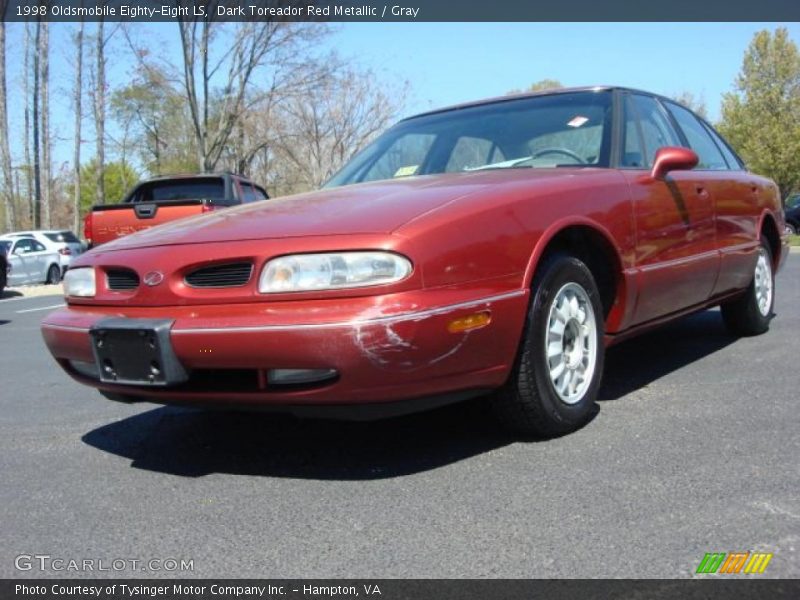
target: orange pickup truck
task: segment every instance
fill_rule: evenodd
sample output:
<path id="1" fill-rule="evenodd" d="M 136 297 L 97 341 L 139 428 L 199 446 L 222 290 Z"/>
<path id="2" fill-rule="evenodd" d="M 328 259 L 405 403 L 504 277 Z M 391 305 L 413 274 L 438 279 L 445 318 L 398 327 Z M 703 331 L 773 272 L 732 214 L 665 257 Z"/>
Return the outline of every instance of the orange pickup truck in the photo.
<path id="1" fill-rule="evenodd" d="M 269 198 L 265 190 L 243 176 L 230 173 L 170 176 L 155 178 L 141 182 L 132 189 L 120 204 L 97 205 L 84 217 L 84 236 L 90 248 L 135 232 L 171 221 L 219 209 Z"/>

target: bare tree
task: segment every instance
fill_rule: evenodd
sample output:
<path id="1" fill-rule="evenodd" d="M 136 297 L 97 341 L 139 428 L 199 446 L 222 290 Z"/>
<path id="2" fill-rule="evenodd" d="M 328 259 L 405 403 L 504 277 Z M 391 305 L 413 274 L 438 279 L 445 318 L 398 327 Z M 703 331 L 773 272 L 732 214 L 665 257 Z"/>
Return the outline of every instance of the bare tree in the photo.
<path id="1" fill-rule="evenodd" d="M 672 99 L 685 106 L 693 111 L 704 119 L 708 118 L 707 110 L 705 100 L 702 94 L 698 96 L 689 91 L 684 91 L 672 96 Z"/>
<path id="2" fill-rule="evenodd" d="M 374 74 L 368 71 L 360 72 L 351 68 L 344 68 L 337 72 L 330 74 L 322 85 L 316 86 L 310 93 L 296 96 L 281 104 L 278 119 L 280 130 L 273 146 L 280 166 L 277 174 L 290 192 L 319 187 L 391 122 L 399 112 L 406 89 L 388 90 L 376 84 Z"/>
<path id="3" fill-rule="evenodd" d="M 31 166 L 31 104 L 30 100 L 31 96 L 30 76 L 31 72 L 31 51 L 32 43 L 30 29 L 30 25 L 27 21 L 24 25 L 25 31 L 23 71 L 24 125 L 24 165 L 26 182 L 27 218 L 29 224 L 32 225 L 34 221 L 33 172 Z"/>
<path id="4" fill-rule="evenodd" d="M 33 123 L 33 152 L 34 210 L 32 227 L 39 228 L 41 223 L 41 184 L 40 161 L 40 124 L 39 105 L 40 73 L 38 49 L 40 45 L 41 33 L 41 20 L 37 19 L 35 29 L 34 44 L 35 50 L 33 56 L 33 86 L 32 107 L 33 113 L 32 117 Z"/>
<path id="5" fill-rule="evenodd" d="M 105 92 L 106 85 L 105 65 L 105 49 L 106 39 L 104 33 L 104 22 L 102 17 L 97 24 L 95 53 L 96 65 L 96 75 L 94 95 L 94 110 L 96 137 L 96 154 L 99 166 L 96 183 L 96 203 L 105 204 L 105 191 L 104 187 L 105 173 Z"/>
<path id="6" fill-rule="evenodd" d="M 79 233 L 80 225 L 80 204 L 81 170 L 80 158 L 81 154 L 82 108 L 83 64 L 83 46 L 84 22 L 82 18 L 75 37 L 76 59 L 76 64 L 74 86 L 74 108 L 75 112 L 73 166 L 74 174 L 73 203 L 73 219 L 72 230 Z"/>
<path id="7" fill-rule="evenodd" d="M 38 47 L 38 52 L 40 63 L 41 97 L 41 135 L 43 180 L 41 225 L 45 228 L 49 229 L 51 225 L 51 194 L 52 190 L 51 145 L 49 114 L 49 23 L 43 20 L 41 31 L 40 43 Z"/>
<path id="8" fill-rule="evenodd" d="M 284 86 L 288 80 L 295 80 L 303 65 L 303 51 L 323 30 L 318 25 L 277 22 L 216 23 L 208 19 L 185 20 L 181 18 L 178 23 L 181 41 L 183 82 L 196 143 L 198 167 L 204 171 L 213 171 L 223 154 L 237 124 L 252 103 L 258 103 L 262 95 L 273 93 Z M 259 91 L 251 89 L 255 73 L 263 67 L 269 67 L 269 72 L 258 78 L 270 83 Z M 211 2 L 206 10 L 213 11 L 215 2 Z"/>
<path id="9" fill-rule="evenodd" d="M 16 218 L 14 189 L 10 150 L 8 125 L 7 110 L 6 56 L 5 54 L 6 42 L 5 36 L 6 32 L 4 20 L 0 20 L 0 161 L 2 165 L 3 189 L 3 198 L 5 206 L 5 224 L 7 231 L 15 230 Z M 2 16 L 5 17 L 5 8 Z"/>

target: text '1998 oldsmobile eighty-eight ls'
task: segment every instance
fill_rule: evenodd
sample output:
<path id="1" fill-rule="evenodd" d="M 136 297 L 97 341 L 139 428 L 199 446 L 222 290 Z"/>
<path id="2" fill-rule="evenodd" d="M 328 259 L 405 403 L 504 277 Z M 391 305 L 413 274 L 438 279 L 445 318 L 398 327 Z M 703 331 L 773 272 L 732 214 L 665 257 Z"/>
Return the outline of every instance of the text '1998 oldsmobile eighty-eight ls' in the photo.
<path id="1" fill-rule="evenodd" d="M 115 400 L 264 409 L 361 418 L 409 412 L 483 393 L 502 422 L 520 433 L 550 436 L 574 430 L 590 419 L 601 379 L 605 349 L 616 341 L 687 313 L 720 304 L 724 323 L 736 334 L 751 335 L 767 331 L 774 304 L 774 275 L 788 251 L 779 193 L 774 182 L 751 173 L 711 125 L 669 99 L 633 90 L 604 87 L 565 90 L 478 102 L 402 120 L 355 157 L 320 191 L 262 202 L 178 221 L 113 241 L 78 258 L 65 277 L 66 306 L 47 316 L 41 324 L 45 341 L 56 360 L 70 375 Z"/>

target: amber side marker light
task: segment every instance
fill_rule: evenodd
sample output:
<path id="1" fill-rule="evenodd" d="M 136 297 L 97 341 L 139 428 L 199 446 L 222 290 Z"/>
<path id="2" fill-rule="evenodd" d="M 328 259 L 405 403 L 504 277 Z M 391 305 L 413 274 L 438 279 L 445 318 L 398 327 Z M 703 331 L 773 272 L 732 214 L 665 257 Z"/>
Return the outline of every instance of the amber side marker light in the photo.
<path id="1" fill-rule="evenodd" d="M 481 312 L 475 313 L 462 317 L 450 321 L 447 328 L 450 333 L 458 333 L 477 329 L 485 326 L 489 324 L 491 320 L 491 315 L 489 311 L 483 311 Z"/>

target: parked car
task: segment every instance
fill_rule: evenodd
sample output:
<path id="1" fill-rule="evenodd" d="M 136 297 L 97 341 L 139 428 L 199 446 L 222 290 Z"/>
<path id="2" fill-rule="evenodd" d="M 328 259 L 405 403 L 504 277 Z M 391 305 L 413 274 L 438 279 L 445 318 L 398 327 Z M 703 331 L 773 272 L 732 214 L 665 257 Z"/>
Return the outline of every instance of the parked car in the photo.
<path id="1" fill-rule="evenodd" d="M 230 173 L 168 176 L 151 179 L 140 183 L 132 189 L 121 203 L 94 206 L 84 219 L 84 235 L 90 248 L 128 234 L 168 222 L 215 210 L 266 199 L 268 195 L 263 188 L 243 176 Z"/>
<path id="2" fill-rule="evenodd" d="M 49 250 L 40 242 L 32 238 L 2 236 L 0 242 L 8 260 L 7 285 L 16 286 L 27 284 L 43 283 L 54 284 L 61 280 L 60 254 L 56 251 Z"/>
<path id="3" fill-rule="evenodd" d="M 490 405 L 504 423 L 522 434 L 555 435 L 578 429 L 592 414 L 608 346 L 682 315 L 720 304 L 727 327 L 741 335 L 761 334 L 769 329 L 775 295 L 774 274 L 787 254 L 783 215 L 775 183 L 750 172 L 710 124 L 671 100 L 635 90 L 603 87 L 506 97 L 427 113 L 401 121 L 350 161 L 321 191 L 235 208 L 127 236 L 79 258 L 65 277 L 66 306 L 45 317 L 41 329 L 52 355 L 71 376 L 116 400 L 288 410 L 297 413 L 364 418 L 412 411 L 491 392 Z"/>
<path id="4" fill-rule="evenodd" d="M 59 264 L 60 264 L 62 275 L 69 267 L 73 258 L 79 255 L 83 252 L 83 246 L 81 242 L 74 233 L 68 230 L 38 230 L 36 231 L 25 231 L 9 233 L 6 237 L 29 237 L 35 239 L 42 244 L 49 250 L 57 252 L 60 256 Z"/>
<path id="5" fill-rule="evenodd" d="M 791 195 L 786 201 L 785 208 L 785 213 L 786 225 L 789 229 L 791 234 L 795 235 L 800 233 L 800 194 Z"/>

